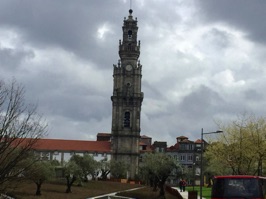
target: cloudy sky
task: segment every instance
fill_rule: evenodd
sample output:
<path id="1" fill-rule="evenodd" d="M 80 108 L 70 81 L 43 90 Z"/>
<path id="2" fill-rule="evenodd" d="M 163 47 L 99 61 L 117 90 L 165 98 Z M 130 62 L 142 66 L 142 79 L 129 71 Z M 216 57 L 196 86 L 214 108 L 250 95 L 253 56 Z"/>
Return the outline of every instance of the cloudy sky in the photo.
<path id="1" fill-rule="evenodd" d="M 228 121 L 245 112 L 253 113 L 257 116 L 266 116 L 266 96 L 265 92 L 266 82 L 266 0 L 260 0 L 152 0 L 132 0 L 133 17 L 137 17 L 139 30 L 138 37 L 141 42 L 141 50 L 140 61 L 143 66 L 142 89 L 144 96 L 141 118 L 141 134 L 152 137 L 154 141 L 168 141 L 168 146 L 174 144 L 177 136 L 184 135 L 193 140 L 200 138 L 201 127 L 205 132 L 216 131 L 217 127 L 214 121 Z M 97 132 L 111 132 L 111 116 L 112 104 L 110 99 L 113 87 L 113 64 L 117 64 L 119 39 L 122 39 L 122 26 L 124 17 L 127 17 L 130 6 L 130 0 L 0 0 L 0 79 L 8 82 L 13 79 L 25 86 L 27 103 L 38 103 L 38 112 L 44 115 L 49 126 L 49 138 L 78 139 L 95 140 Z"/>

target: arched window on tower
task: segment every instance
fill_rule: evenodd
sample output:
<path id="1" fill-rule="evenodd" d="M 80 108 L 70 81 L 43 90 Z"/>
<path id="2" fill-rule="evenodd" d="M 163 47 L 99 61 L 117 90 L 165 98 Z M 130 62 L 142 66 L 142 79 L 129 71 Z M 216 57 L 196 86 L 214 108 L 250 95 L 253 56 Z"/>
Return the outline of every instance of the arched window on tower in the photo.
<path id="1" fill-rule="evenodd" d="M 129 128 L 130 126 L 130 112 L 126 111 L 124 115 L 124 127 Z"/>
<path id="2" fill-rule="evenodd" d="M 129 30 L 128 33 L 128 39 L 131 40 L 132 38 L 132 30 Z"/>

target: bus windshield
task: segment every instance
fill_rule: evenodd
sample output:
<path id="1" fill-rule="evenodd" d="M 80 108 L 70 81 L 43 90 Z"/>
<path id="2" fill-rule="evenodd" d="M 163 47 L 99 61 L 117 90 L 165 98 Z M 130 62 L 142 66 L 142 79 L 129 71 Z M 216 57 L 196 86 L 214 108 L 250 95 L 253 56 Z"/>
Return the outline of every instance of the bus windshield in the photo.
<path id="1" fill-rule="evenodd" d="M 232 178 L 226 177 L 228 178 L 216 178 L 213 185 L 212 192 L 212 198 L 243 198 L 247 199 L 254 198 L 263 198 L 262 188 L 261 185 L 262 183 L 259 178 Z"/>

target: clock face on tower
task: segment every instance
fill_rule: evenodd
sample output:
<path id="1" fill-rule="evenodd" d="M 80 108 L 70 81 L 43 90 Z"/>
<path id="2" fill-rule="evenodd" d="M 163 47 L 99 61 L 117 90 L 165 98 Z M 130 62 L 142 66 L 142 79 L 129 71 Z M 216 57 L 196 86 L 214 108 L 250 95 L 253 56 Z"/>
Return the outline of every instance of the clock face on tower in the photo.
<path id="1" fill-rule="evenodd" d="M 132 70 L 132 66 L 130 65 L 126 65 L 125 69 L 128 71 L 131 71 Z"/>

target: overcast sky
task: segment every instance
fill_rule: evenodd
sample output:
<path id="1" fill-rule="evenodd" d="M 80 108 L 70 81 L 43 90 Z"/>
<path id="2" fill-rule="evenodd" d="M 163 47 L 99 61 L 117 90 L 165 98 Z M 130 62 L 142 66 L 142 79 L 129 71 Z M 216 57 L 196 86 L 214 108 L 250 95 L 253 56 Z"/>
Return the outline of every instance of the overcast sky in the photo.
<path id="1" fill-rule="evenodd" d="M 230 121 L 245 112 L 253 113 L 257 116 L 266 116 L 266 96 L 265 92 L 266 82 L 266 0 L 132 0 L 133 17 L 138 19 L 138 38 L 141 42 L 140 61 L 143 67 L 142 88 L 144 95 L 141 116 L 141 134 L 152 137 L 154 141 L 167 141 L 169 146 L 176 142 L 176 137 L 183 135 L 193 140 L 200 138 L 201 127 L 205 132 L 216 131 L 217 127 L 214 121 Z M 111 132 L 111 114 L 112 108 L 111 97 L 113 89 L 113 64 L 117 64 L 119 39 L 122 39 L 122 26 L 124 17 L 127 17 L 130 6 L 130 0 L 0 0 L 0 78 L 7 82 L 15 79 L 25 87 L 27 103 L 38 103 L 38 113 L 42 113 L 49 126 L 49 138 L 96 140 L 97 132 Z"/>

